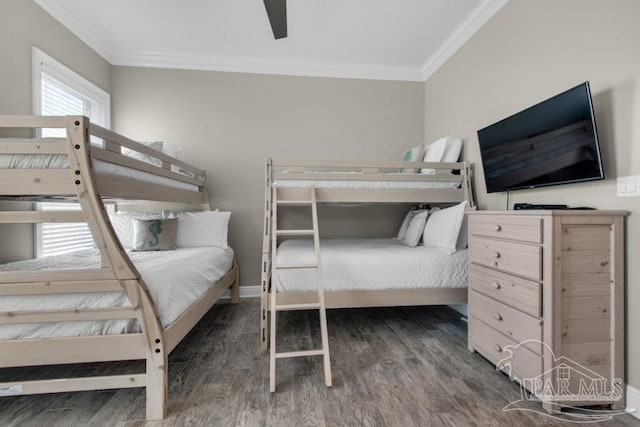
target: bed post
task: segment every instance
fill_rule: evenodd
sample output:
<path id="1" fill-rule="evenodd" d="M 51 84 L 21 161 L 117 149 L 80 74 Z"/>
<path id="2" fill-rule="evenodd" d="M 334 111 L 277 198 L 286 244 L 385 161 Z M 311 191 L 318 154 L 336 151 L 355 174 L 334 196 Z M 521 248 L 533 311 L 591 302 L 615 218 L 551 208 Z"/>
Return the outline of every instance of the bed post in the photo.
<path id="1" fill-rule="evenodd" d="M 468 207 L 472 208 L 476 207 L 473 195 L 473 190 L 471 182 L 472 172 L 471 166 L 468 162 L 464 161 L 463 163 L 464 165 L 462 171 L 464 178 L 463 185 L 464 189 L 465 197 L 468 202 Z"/>
<path id="2" fill-rule="evenodd" d="M 137 318 L 145 338 L 146 365 L 145 376 L 147 419 L 163 419 L 165 414 L 167 383 L 167 357 L 163 336 L 163 330 L 148 290 L 139 273 L 124 251 L 110 224 L 103 202 L 97 191 L 97 187 L 90 161 L 89 122 L 88 118 L 81 116 L 69 116 L 66 123 L 70 168 L 74 172 L 77 197 L 93 237 L 104 261 L 110 269 L 115 278 L 119 280 L 133 307 L 137 309 Z"/>
<path id="3" fill-rule="evenodd" d="M 203 171 L 203 185 L 199 187 L 199 191 L 201 192 L 202 196 L 202 210 L 205 211 L 209 211 L 212 209 L 206 188 L 206 172 Z"/>
<path id="4" fill-rule="evenodd" d="M 271 241 L 272 192 L 272 160 L 268 157 L 265 161 L 265 203 L 263 207 L 264 211 L 264 222 L 262 258 L 261 269 L 261 298 L 260 321 L 260 341 L 262 349 L 267 349 L 269 344 L 268 339 L 267 321 L 268 319 L 268 296 L 270 280 L 271 264 Z"/>
<path id="5" fill-rule="evenodd" d="M 124 251 L 112 228 L 102 201 L 97 192 L 97 187 L 89 158 L 90 145 L 89 140 L 89 119 L 82 116 L 68 116 L 66 129 L 68 137 L 68 152 L 71 170 L 74 172 L 77 197 L 88 226 L 102 257 L 103 261 L 112 271 L 115 277 L 122 280 L 139 278 L 139 274 Z"/>
<path id="6" fill-rule="evenodd" d="M 234 256 L 233 265 L 236 269 L 236 273 L 234 281 L 230 288 L 230 293 L 231 303 L 235 304 L 239 303 L 239 269 L 237 261 Z M 203 185 L 199 189 L 202 195 L 202 201 L 201 206 L 203 211 L 211 211 L 212 209 L 206 188 L 206 172 L 203 172 Z"/>
<path id="7" fill-rule="evenodd" d="M 164 339 L 163 330 L 153 307 L 154 306 L 148 292 L 143 292 L 147 287 L 138 286 L 144 282 L 140 279 L 134 282 L 137 290 L 144 290 L 139 294 L 142 301 L 142 312 L 139 318 L 140 325 L 146 339 L 146 416 L 147 420 L 162 420 L 165 416 L 166 410 L 168 375 L 168 359 Z"/>

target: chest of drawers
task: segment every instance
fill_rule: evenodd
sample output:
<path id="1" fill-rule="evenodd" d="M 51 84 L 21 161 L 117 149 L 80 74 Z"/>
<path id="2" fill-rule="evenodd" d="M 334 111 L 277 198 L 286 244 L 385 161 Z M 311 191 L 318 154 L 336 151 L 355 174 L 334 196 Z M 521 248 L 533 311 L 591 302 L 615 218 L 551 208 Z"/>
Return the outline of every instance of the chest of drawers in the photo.
<path id="1" fill-rule="evenodd" d="M 542 398 L 543 406 L 550 412 L 557 412 L 562 404 L 576 406 L 609 404 L 616 409 L 625 408 L 624 389 L 621 395 L 610 392 L 608 400 L 600 394 L 597 399 L 568 400 L 585 394 L 585 379 L 578 376 L 597 379 L 607 393 L 615 389 L 614 379 L 624 379 L 624 217 L 628 212 L 616 211 L 478 211 L 469 213 L 469 350 L 478 352 L 530 391 L 539 394 L 535 384 L 551 385 L 551 393 Z M 552 387 L 560 381 L 560 391 Z"/>

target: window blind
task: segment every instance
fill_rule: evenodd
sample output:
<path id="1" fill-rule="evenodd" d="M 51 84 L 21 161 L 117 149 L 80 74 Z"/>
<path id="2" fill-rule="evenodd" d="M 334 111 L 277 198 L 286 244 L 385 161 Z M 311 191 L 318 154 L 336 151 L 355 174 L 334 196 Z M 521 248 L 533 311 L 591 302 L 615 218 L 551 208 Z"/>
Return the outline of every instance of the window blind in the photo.
<path id="1" fill-rule="evenodd" d="M 61 116 L 68 115 L 83 115 L 89 117 L 91 122 L 108 128 L 110 102 L 108 94 L 44 53 L 34 48 L 34 90 L 39 92 L 37 97 L 36 114 Z M 43 223 L 37 225 L 36 252 L 38 257 L 64 254 L 78 250 L 96 247 L 87 223 Z M 80 204 L 58 203 L 38 203 L 38 210 L 80 210 Z M 42 137 L 66 137 L 66 129 L 42 129 Z M 98 138 L 91 143 L 103 143 Z"/>
<path id="2" fill-rule="evenodd" d="M 46 256 L 60 255 L 79 250 L 93 248 L 96 246 L 91 233 L 86 223 L 40 223 L 41 230 L 38 255 L 41 257 Z M 80 210 L 80 204 L 60 203 L 39 203 L 38 209 L 47 211 Z"/>

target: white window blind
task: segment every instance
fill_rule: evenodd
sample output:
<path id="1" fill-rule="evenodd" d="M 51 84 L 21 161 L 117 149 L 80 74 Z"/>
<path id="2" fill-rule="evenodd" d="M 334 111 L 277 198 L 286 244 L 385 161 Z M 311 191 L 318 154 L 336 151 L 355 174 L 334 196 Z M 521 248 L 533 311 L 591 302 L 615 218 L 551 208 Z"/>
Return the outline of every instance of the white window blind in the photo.
<path id="1" fill-rule="evenodd" d="M 90 231 L 86 223 L 43 223 L 39 225 L 41 229 L 38 253 L 39 257 L 65 254 L 76 250 L 87 249 L 95 247 L 94 241 Z M 79 204 L 59 203 L 39 203 L 38 208 L 45 211 L 80 210 Z"/>
<path id="2" fill-rule="evenodd" d="M 34 113 L 38 115 L 83 115 L 89 117 L 92 123 L 105 127 L 109 127 L 109 120 L 110 98 L 108 94 L 74 72 L 36 48 L 33 48 L 33 65 Z M 36 253 L 38 257 L 63 254 L 78 250 L 96 247 L 91 234 L 86 223 L 43 223 L 37 225 L 36 236 Z M 38 203 L 38 210 L 80 210 L 80 206 L 76 204 L 62 203 Z M 42 129 L 41 137 L 65 137 L 67 132 L 63 129 Z"/>

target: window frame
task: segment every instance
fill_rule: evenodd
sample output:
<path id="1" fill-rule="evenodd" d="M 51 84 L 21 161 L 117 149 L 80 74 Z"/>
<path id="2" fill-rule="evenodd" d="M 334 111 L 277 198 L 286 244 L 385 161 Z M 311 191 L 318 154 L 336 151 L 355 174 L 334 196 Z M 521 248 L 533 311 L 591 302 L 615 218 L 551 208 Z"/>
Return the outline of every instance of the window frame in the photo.
<path id="1" fill-rule="evenodd" d="M 110 94 L 53 58 L 41 50 L 34 46 L 32 49 L 32 97 L 33 115 L 42 115 L 42 73 L 45 73 L 51 77 L 87 98 L 104 105 L 104 128 L 110 128 L 111 111 L 111 105 Z M 43 240 L 42 229 L 42 223 L 35 224 L 34 237 L 34 252 L 37 258 L 42 257 L 43 251 L 42 244 Z M 35 137 L 41 137 L 42 133 L 41 129 L 37 129 Z M 42 210 L 39 203 L 35 203 L 34 209 L 38 210 Z"/>

